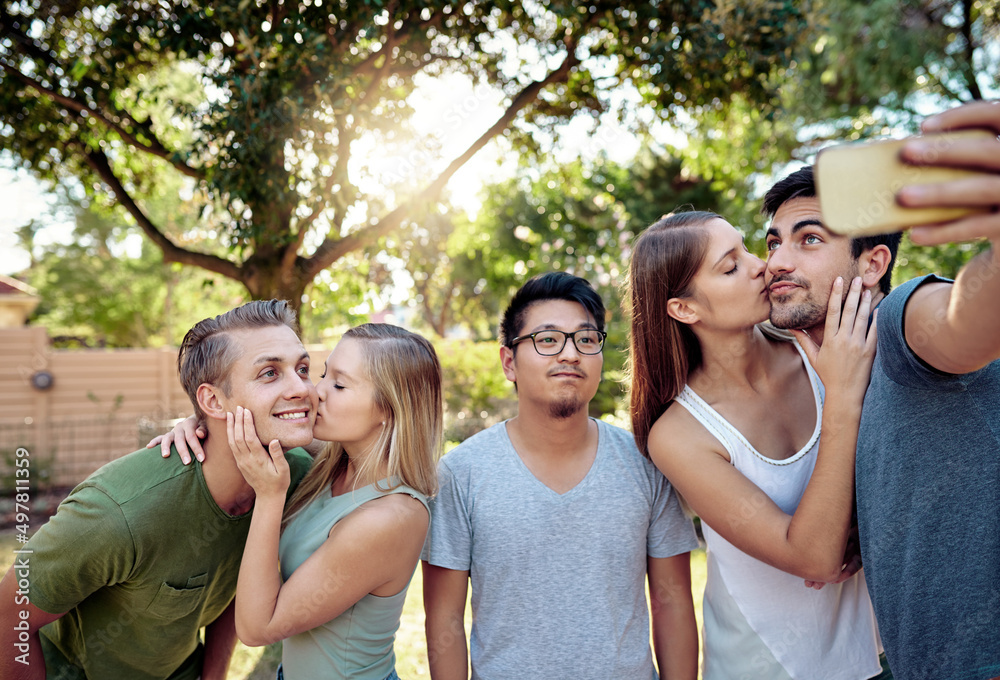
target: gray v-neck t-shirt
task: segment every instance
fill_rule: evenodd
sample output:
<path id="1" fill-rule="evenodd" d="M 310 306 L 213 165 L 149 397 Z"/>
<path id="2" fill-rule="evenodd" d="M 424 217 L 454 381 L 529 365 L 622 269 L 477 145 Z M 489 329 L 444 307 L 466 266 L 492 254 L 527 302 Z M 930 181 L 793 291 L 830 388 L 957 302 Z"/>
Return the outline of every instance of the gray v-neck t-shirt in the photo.
<path id="1" fill-rule="evenodd" d="M 440 490 L 431 507 L 431 525 L 421 558 L 438 567 L 470 571 L 473 617 L 470 651 L 474 679 L 495 680 L 514 677 L 654 678 L 645 588 L 647 557 L 664 558 L 690 551 L 698 545 L 691 521 L 684 515 L 672 487 L 650 461 L 639 453 L 629 432 L 598 420 L 599 442 L 594 464 L 581 482 L 561 495 L 538 480 L 517 456 L 503 422 L 472 437 L 446 455 L 440 463 Z"/>

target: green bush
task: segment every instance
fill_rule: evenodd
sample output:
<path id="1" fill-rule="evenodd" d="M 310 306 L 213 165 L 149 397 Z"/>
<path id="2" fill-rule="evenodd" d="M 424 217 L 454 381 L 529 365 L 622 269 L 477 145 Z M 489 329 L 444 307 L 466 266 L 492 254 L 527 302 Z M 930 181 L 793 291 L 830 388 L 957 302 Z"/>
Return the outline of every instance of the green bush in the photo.
<path id="1" fill-rule="evenodd" d="M 516 397 L 513 386 L 505 377 L 501 369 L 498 344 L 494 341 L 480 342 L 469 340 L 447 339 L 436 341 L 435 347 L 442 365 L 445 412 L 445 440 L 451 444 L 459 443 L 470 436 L 498 422 L 516 415 Z"/>

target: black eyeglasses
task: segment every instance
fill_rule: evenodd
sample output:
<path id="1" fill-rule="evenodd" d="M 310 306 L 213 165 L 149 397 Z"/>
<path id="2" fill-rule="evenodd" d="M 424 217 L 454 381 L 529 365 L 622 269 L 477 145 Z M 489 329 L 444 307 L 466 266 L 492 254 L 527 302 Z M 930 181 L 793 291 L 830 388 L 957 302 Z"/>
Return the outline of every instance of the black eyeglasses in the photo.
<path id="1" fill-rule="evenodd" d="M 544 356 L 552 356 L 560 354 L 563 350 L 568 339 L 572 338 L 574 346 L 580 354 L 589 355 L 595 355 L 601 353 L 607 336 L 606 332 L 593 329 L 582 329 L 569 333 L 558 330 L 545 330 L 518 337 L 511 340 L 511 346 L 526 339 L 530 338 L 537 353 Z"/>

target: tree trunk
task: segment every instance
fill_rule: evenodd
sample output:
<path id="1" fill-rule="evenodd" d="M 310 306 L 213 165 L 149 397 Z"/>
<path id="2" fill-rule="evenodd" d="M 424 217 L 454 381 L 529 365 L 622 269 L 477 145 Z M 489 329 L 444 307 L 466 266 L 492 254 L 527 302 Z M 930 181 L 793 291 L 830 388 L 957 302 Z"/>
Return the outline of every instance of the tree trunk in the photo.
<path id="1" fill-rule="evenodd" d="M 269 299 L 282 299 L 287 301 L 296 314 L 296 321 L 300 321 L 300 313 L 306 288 L 310 281 L 306 276 L 299 262 L 283 262 L 280 252 L 267 257 L 252 256 L 241 269 L 242 275 L 239 279 L 254 300 Z"/>

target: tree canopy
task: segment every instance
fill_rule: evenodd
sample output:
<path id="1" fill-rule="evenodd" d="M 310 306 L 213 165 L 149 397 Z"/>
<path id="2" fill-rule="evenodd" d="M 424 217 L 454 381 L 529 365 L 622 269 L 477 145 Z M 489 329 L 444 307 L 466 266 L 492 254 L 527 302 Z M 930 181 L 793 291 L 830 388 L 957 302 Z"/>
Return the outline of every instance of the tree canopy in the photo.
<path id="1" fill-rule="evenodd" d="M 36 243 L 36 233 L 43 220 L 37 219 L 17 230 L 18 239 L 33 259 L 23 278 L 36 289 L 42 301 L 32 316 L 32 323 L 45 325 L 56 347 L 96 346 L 127 347 L 178 345 L 187 329 L 205 316 L 221 314 L 242 302 L 240 285 L 213 273 L 176 264 L 164 266 L 161 252 L 123 221 L 119 214 L 85 202 L 75 191 L 60 186 L 51 210 L 53 220 L 73 225 L 69 243 Z M 151 213 L 178 227 L 198 217 L 185 213 L 185 204 L 169 191 L 163 199 L 150 201 Z"/>
<path id="2" fill-rule="evenodd" d="M 177 263 L 200 266 L 222 287 L 223 276 L 240 282 L 253 297 L 279 296 L 300 304 L 305 336 L 318 341 L 334 326 L 362 321 L 401 288 L 400 269 L 412 278 L 411 300 L 428 328 L 442 334 L 459 324 L 478 337 L 492 337 L 498 308 L 525 276 L 557 266 L 584 275 L 613 297 L 630 235 L 681 203 L 719 210 L 759 245 L 764 220 L 756 210 L 763 183 L 831 141 L 912 131 L 925 113 L 1000 91 L 1000 2 L 994 0 L 820 0 L 816 2 L 584 3 L 416 3 L 230 0 L 219 2 L 0 1 L 0 145 L 17 164 L 78 197 L 75 245 L 38 250 L 31 277 L 53 295 L 39 312 L 64 331 L 92 322 L 72 305 L 104 309 L 59 291 L 113 291 L 150 285 L 159 262 L 174 263 L 159 279 L 167 287 L 184 280 Z M 624 135 L 640 139 L 644 154 L 624 165 L 591 158 L 559 164 L 551 154 L 562 124 L 574 117 L 606 120 L 616 115 Z M 504 157 L 520 159 L 520 170 L 484 189 L 482 209 L 472 219 L 450 205 L 441 187 L 484 145 L 500 138 Z M 477 107 L 448 110 L 433 133 L 417 130 L 411 122 L 418 85 L 445 81 L 453 73 L 472 80 L 477 99 L 502 102 L 495 119 L 483 119 Z M 174 331 L 154 323 L 150 305 L 138 315 L 107 314 L 121 329 L 101 327 L 90 339 L 112 343 L 170 340 Z M 954 271 L 977 247 L 914 250 L 904 244 L 899 276 L 920 270 Z M 155 247 L 111 267 L 100 262 L 138 228 Z M 471 122 L 480 132 L 450 164 L 439 149 L 456 124 Z M 667 152 L 649 133 L 659 119 L 688 138 Z M 95 258 L 88 271 L 132 284 L 85 281 L 85 258 Z M 107 236 L 95 233 L 93 214 L 116 226 Z M 598 134 L 594 147 L 616 145 Z"/>
<path id="3" fill-rule="evenodd" d="M 120 205 L 168 261 L 194 265 L 241 282 L 253 297 L 285 297 L 298 306 L 309 283 L 342 257 L 399 229 L 420 207 L 438 200 L 447 181 L 489 141 L 503 134 L 527 149 L 536 134 L 580 112 L 596 114 L 622 106 L 612 94 L 627 84 L 663 118 L 695 107 L 723 108 L 734 90 L 764 110 L 775 104 L 775 74 L 784 68 L 807 21 L 796 2 L 627 2 L 427 2 L 328 0 L 176 0 L 72 1 L 6 0 L 0 5 L 0 145 L 43 178 L 76 180 L 97 200 Z M 381 188 L 358 151 L 360 139 L 373 140 L 376 149 L 397 148 L 422 143 L 408 124 L 412 111 L 409 100 L 418 78 L 460 72 L 502 97 L 503 112 L 496 121 L 484 121 L 482 134 L 452 161 L 421 168 L 421 183 Z M 150 213 L 148 202 L 165 172 L 186 178 L 200 215 L 198 234 L 216 247 L 204 248 L 188 233 L 174 233 Z"/>

